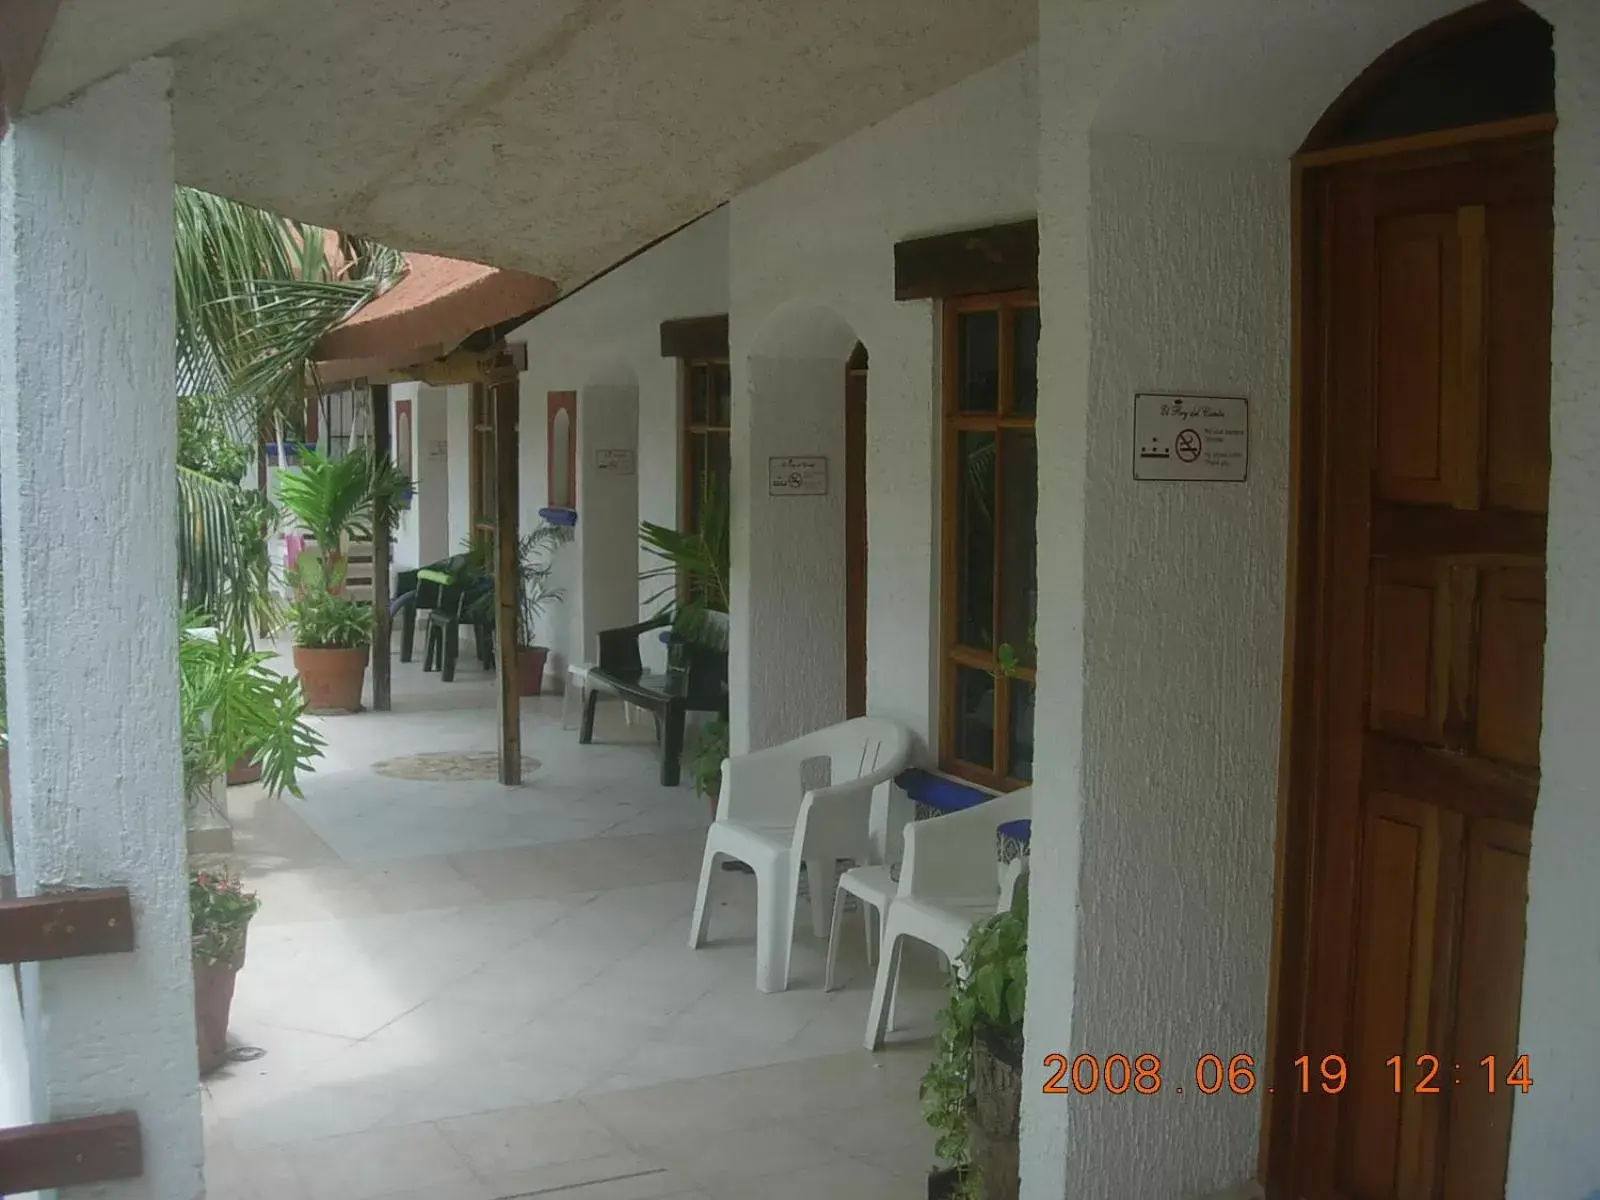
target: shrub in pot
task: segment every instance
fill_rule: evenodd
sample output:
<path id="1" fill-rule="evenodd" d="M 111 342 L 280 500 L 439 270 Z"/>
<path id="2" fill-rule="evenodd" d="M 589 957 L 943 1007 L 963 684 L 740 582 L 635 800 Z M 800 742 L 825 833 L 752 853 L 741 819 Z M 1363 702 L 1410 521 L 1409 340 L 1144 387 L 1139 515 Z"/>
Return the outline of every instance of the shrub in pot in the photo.
<path id="1" fill-rule="evenodd" d="M 321 754 L 322 738 L 303 721 L 305 706 L 299 684 L 265 666 L 271 655 L 250 649 L 238 633 L 231 635 L 207 626 L 193 613 L 184 618 L 179 635 L 180 723 L 185 798 L 191 808 L 212 799 L 211 783 L 240 762 L 252 765 L 269 794 L 286 791 L 299 796 L 298 776 Z"/>
<path id="2" fill-rule="evenodd" d="M 543 675 L 550 648 L 537 643 L 537 621 L 550 606 L 564 599 L 564 590 L 550 585 L 554 553 L 571 538 L 570 527 L 543 522 L 518 540 L 516 548 L 517 603 L 516 610 L 516 635 L 519 695 L 536 696 L 542 693 Z M 491 539 L 477 539 L 469 545 L 469 566 L 492 577 L 494 548 Z M 490 588 L 474 600 L 475 617 L 492 625 L 497 609 L 495 592 Z"/>
<path id="3" fill-rule="evenodd" d="M 344 565 L 336 561 L 331 568 L 316 556 L 302 555 L 289 577 L 297 596 L 290 608 L 290 620 L 294 628 L 293 658 L 309 712 L 320 714 L 360 712 L 363 683 L 372 642 L 373 612 L 370 605 L 343 597 Z"/>
<path id="4" fill-rule="evenodd" d="M 1026 995 L 1027 931 L 1027 875 L 1018 882 L 1011 910 L 976 925 L 949 981 L 935 1056 L 922 1082 L 921 1093 L 926 1119 L 937 1134 L 936 1153 L 949 1166 L 930 1178 L 930 1193 L 956 1200 L 1015 1200 L 1019 1193 L 1018 1132 L 1022 1080 L 1023 1020 Z"/>
<path id="5" fill-rule="evenodd" d="M 697 793 L 707 798 L 714 818 L 720 794 L 723 764 L 729 753 L 729 725 L 727 719 L 717 716 L 703 723 L 697 730 L 688 755 L 690 774 Z"/>
<path id="6" fill-rule="evenodd" d="M 212 1072 L 225 1062 L 227 1029 L 237 975 L 244 964 L 248 926 L 261 905 L 255 894 L 244 891 L 238 879 L 224 872 L 196 871 L 190 877 L 191 947 L 194 982 L 198 1061 L 201 1074 Z"/>
<path id="7" fill-rule="evenodd" d="M 345 576 L 342 566 L 346 540 L 371 541 L 375 519 L 385 512 L 392 518 L 414 490 L 414 483 L 389 460 L 361 449 L 333 459 L 309 448 L 301 452 L 297 471 L 284 473 L 278 480 L 279 499 L 306 531 L 310 533 L 325 564 L 330 590 L 335 594 L 342 592 Z"/>

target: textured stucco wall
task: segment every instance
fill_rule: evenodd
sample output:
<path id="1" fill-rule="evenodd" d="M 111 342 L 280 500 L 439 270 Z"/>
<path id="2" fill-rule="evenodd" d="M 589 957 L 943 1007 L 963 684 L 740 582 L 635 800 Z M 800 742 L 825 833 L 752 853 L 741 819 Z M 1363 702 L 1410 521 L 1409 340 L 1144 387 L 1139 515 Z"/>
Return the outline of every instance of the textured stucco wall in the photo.
<path id="1" fill-rule="evenodd" d="M 175 410 L 172 400 L 172 148 L 167 64 L 150 61 L 95 87 L 61 109 L 19 121 L 0 147 L 0 481 L 3 491 L 7 677 L 18 888 L 25 895 L 50 887 L 128 887 L 138 943 L 134 953 L 29 966 L 23 978 L 38 1119 L 136 1108 L 144 1143 L 144 1175 L 130 1183 L 64 1192 L 68 1196 L 188 1200 L 201 1194 L 202 1138 L 196 1074 L 178 724 L 176 550 L 169 531 L 175 509 Z"/>
<path id="2" fill-rule="evenodd" d="M 1302 8 L 1257 0 L 1041 0 L 1039 161 L 1043 308 L 1041 454 L 1060 468 L 1041 480 L 1041 536 L 1040 699 L 1032 904 L 1054 917 L 1034 930 L 1030 968 L 1030 1065 L 1048 1051 L 1156 1051 L 1188 1065 L 1199 1052 L 1263 1052 L 1272 896 L 1271 846 L 1280 671 L 1288 333 L 1287 160 L 1309 126 L 1351 79 L 1398 38 L 1458 5 L 1447 0 L 1341 0 Z M 1592 1075 L 1600 968 L 1586 916 L 1597 909 L 1591 850 L 1600 837 L 1589 764 L 1600 650 L 1591 614 L 1600 602 L 1600 563 L 1585 525 L 1599 495 L 1600 423 L 1593 397 L 1594 256 L 1587 198 L 1596 188 L 1595 82 L 1600 15 L 1584 4 L 1540 3 L 1557 22 L 1561 83 L 1554 437 L 1543 787 L 1535 833 L 1522 1044 L 1554 1075 L 1517 1104 L 1509 1197 L 1585 1197 L 1600 1181 L 1592 1135 L 1600 1094 Z M 1024 1195 L 1029 1199 L 1205 1195 L 1253 1172 L 1259 1130 L 1256 1104 L 1213 1097 L 1203 1105 L 1040 1096 L 1035 1079 L 1024 1089 Z M 1128 476 L 1131 393 L 1145 387 L 1208 388 L 1252 397 L 1251 482 L 1231 488 L 1132 483 Z"/>
<path id="3" fill-rule="evenodd" d="M 734 199 L 732 225 L 732 344 L 735 406 L 734 619 L 734 746 L 742 747 L 740 717 L 757 679 L 800 690 L 801 699 L 783 698 L 784 723 L 816 724 L 834 717 L 835 665 L 829 659 L 824 683 L 806 683 L 818 669 L 809 631 L 755 613 L 749 622 L 739 619 L 753 541 L 765 535 L 742 515 L 739 497 L 766 490 L 766 457 L 740 459 L 739 446 L 766 445 L 763 422 L 791 420 L 775 406 L 758 410 L 752 402 L 751 351 L 786 308 L 819 307 L 842 319 L 869 351 L 867 442 L 868 572 L 868 709 L 903 721 L 927 742 L 935 727 L 938 351 L 934 304 L 894 301 L 893 244 L 905 238 L 1026 218 L 1035 213 L 1035 58 L 1028 50 L 906 109 Z M 823 582 L 794 576 L 794 586 L 817 590 L 831 607 L 843 570 L 843 541 Z M 829 461 L 835 479 L 842 480 L 842 453 Z"/>
<path id="4" fill-rule="evenodd" d="M 584 616 L 592 593 L 599 593 L 595 620 L 605 613 L 629 616 L 640 609 L 617 601 L 618 596 L 649 597 L 658 587 L 637 582 L 640 568 L 657 563 L 637 549 L 637 519 L 677 526 L 681 460 L 677 361 L 660 356 L 660 322 L 728 311 L 728 211 L 720 208 L 507 335 L 527 342 L 529 369 L 522 374 L 522 521 L 537 521 L 537 509 L 547 503 L 546 398 L 549 391 L 578 390 L 579 452 L 637 439 L 637 476 L 610 480 L 615 487 L 634 487 L 638 498 L 634 524 L 624 534 L 616 521 L 602 518 L 598 535 L 611 539 L 611 545 L 596 555 L 583 547 L 590 535 L 581 500 L 576 542 L 562 551 L 555 582 L 567 589 L 567 601 L 549 619 L 551 647 L 564 660 L 584 657 Z M 637 418 L 629 428 L 613 430 L 585 415 L 587 385 L 621 379 L 637 380 Z M 640 647 L 658 667 L 664 667 L 665 651 L 658 641 L 644 639 Z M 608 419 L 631 423 L 624 412 L 617 410 Z M 593 566 L 600 574 L 588 577 L 579 564 Z"/>
<path id="5" fill-rule="evenodd" d="M 450 495 L 452 490 L 448 446 L 448 396 L 445 388 L 420 386 L 413 412 L 413 471 L 419 482 L 419 489 L 413 502 L 416 526 L 416 555 L 419 564 L 435 561 L 453 552 L 450 524 Z"/>
<path id="6" fill-rule="evenodd" d="M 1205 1053 L 1248 1053 L 1264 1063 L 1271 932 L 1289 436 L 1289 180 L 1282 160 L 1097 134 L 1091 156 L 1091 351 L 1084 571 L 1085 611 L 1082 854 L 1073 1045 L 1157 1052 L 1175 1074 Z M 1068 1169 L 1082 1196 L 1183 1195 L 1227 1185 L 1254 1172 L 1259 1097 L 1213 1097 L 1203 1104 L 1166 1090 L 1133 1106 L 1105 1094 L 1074 1100 Z M 1250 477 L 1245 483 L 1151 483 L 1132 480 L 1133 394 L 1146 388 L 1244 396 L 1250 400 Z"/>
<path id="7" fill-rule="evenodd" d="M 444 389 L 445 417 L 445 435 L 448 445 L 449 462 L 447 467 L 448 523 L 449 550 L 453 554 L 470 534 L 471 515 L 470 478 L 471 401 L 469 386 L 457 385 Z"/>
<path id="8" fill-rule="evenodd" d="M 395 523 L 392 562 L 393 570 L 398 571 L 419 565 L 419 542 L 421 518 L 419 510 L 421 490 L 413 498 L 411 506 L 400 513 Z M 395 405 L 402 400 L 410 400 L 412 413 L 410 431 L 411 450 L 414 464 L 416 457 L 417 398 L 421 385 L 414 383 L 390 385 L 390 427 L 393 450 L 398 459 L 400 431 L 395 416 Z M 425 482 L 422 471 L 413 466 L 413 478 L 420 488 Z"/>
<path id="9" fill-rule="evenodd" d="M 1595 783 L 1595 734 L 1600 725 L 1600 542 L 1594 520 L 1600 509 L 1600 357 L 1600 142 L 1600 11 L 1589 1 L 1543 0 L 1536 5 L 1556 26 L 1557 87 L 1555 283 L 1551 430 L 1552 470 L 1547 549 L 1547 622 L 1541 787 L 1533 831 L 1520 1049 L 1531 1056 L 1535 1086 L 1515 1101 L 1508 1200 L 1587 1197 L 1600 1186 L 1600 1073 L 1600 945 L 1594 916 L 1600 912 L 1600 875 L 1593 866 L 1600 847 L 1600 796 Z"/>
<path id="10" fill-rule="evenodd" d="M 846 363 L 857 338 L 851 329 L 830 312 L 813 309 L 800 313 L 781 313 L 745 362 L 749 422 L 736 422 L 733 450 L 736 474 L 749 480 L 746 489 L 734 489 L 742 527 L 749 532 L 734 554 L 734 635 L 730 658 L 733 701 L 729 708 L 732 744 L 752 749 L 777 744 L 846 718 L 844 452 Z M 828 488 L 823 496 L 771 496 L 767 485 L 769 457 L 820 456 L 827 459 Z M 798 344 L 782 345 L 785 334 L 801 334 Z"/>
<path id="11" fill-rule="evenodd" d="M 582 611 L 581 644 L 597 654 L 599 631 L 634 623 L 639 615 L 638 552 L 639 498 L 637 466 L 633 475 L 598 470 L 598 451 L 632 451 L 638 464 L 639 386 L 631 371 L 623 367 L 593 376 L 579 392 L 577 440 L 577 494 L 581 519 L 584 589 Z"/>

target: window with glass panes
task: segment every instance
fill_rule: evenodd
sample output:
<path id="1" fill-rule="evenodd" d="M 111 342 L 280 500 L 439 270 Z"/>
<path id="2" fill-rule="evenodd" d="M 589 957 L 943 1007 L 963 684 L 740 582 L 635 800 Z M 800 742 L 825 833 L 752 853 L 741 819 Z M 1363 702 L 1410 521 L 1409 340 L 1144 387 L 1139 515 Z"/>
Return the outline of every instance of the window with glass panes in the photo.
<path id="1" fill-rule="evenodd" d="M 682 529 L 687 532 L 699 529 L 702 502 L 708 488 L 720 496 L 724 505 L 728 503 L 731 468 L 731 377 L 727 359 L 683 359 L 682 363 L 684 399 Z"/>
<path id="2" fill-rule="evenodd" d="M 941 765 L 947 771 L 996 788 L 1017 788 L 1032 781 L 1035 669 L 1037 466 L 1035 426 L 1038 392 L 1037 358 L 1040 324 L 1037 292 L 953 299 L 944 304 L 943 355 L 943 457 Z"/>

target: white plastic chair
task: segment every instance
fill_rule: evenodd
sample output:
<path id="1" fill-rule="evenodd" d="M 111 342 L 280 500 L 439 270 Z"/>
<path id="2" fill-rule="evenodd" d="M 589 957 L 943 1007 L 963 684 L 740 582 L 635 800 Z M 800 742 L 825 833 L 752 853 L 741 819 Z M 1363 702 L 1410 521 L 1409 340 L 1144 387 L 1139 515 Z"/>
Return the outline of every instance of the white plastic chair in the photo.
<path id="1" fill-rule="evenodd" d="M 1001 910 L 1004 893 L 998 863 L 996 833 L 1001 823 L 1031 817 L 1031 788 L 1025 788 L 956 812 L 910 824 L 904 833 L 905 849 L 896 895 L 889 905 L 864 1044 L 872 1051 L 880 1049 L 889 1029 L 905 939 L 921 941 L 936 948 L 952 964 L 956 962 L 974 925 Z"/>
<path id="2" fill-rule="evenodd" d="M 708 831 L 691 930 L 690 947 L 697 950 L 705 941 L 710 886 L 722 858 L 734 858 L 752 867 L 757 882 L 756 985 L 762 993 L 787 989 L 800 869 L 806 867 L 814 933 L 820 938 L 828 934 L 839 858 L 870 862 L 874 852 L 873 791 L 904 769 L 911 751 L 911 735 L 901 724 L 885 718 L 861 717 L 815 732 L 785 744 L 724 760 L 716 819 Z M 807 789 L 801 776 L 808 761 L 825 759 L 829 767 L 828 785 Z"/>

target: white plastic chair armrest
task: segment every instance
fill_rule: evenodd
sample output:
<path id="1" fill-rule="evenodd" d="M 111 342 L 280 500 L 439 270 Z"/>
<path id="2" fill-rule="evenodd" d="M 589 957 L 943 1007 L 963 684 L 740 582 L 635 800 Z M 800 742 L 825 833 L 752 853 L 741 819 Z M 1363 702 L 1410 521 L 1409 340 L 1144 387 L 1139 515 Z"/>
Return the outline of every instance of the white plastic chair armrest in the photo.
<path id="1" fill-rule="evenodd" d="M 1024 789 L 956 812 L 911 823 L 905 830 L 905 855 L 901 871 L 899 895 L 936 899 L 940 897 L 975 901 L 1000 894 L 996 832 L 1001 824 L 1031 815 L 1031 789 Z"/>

